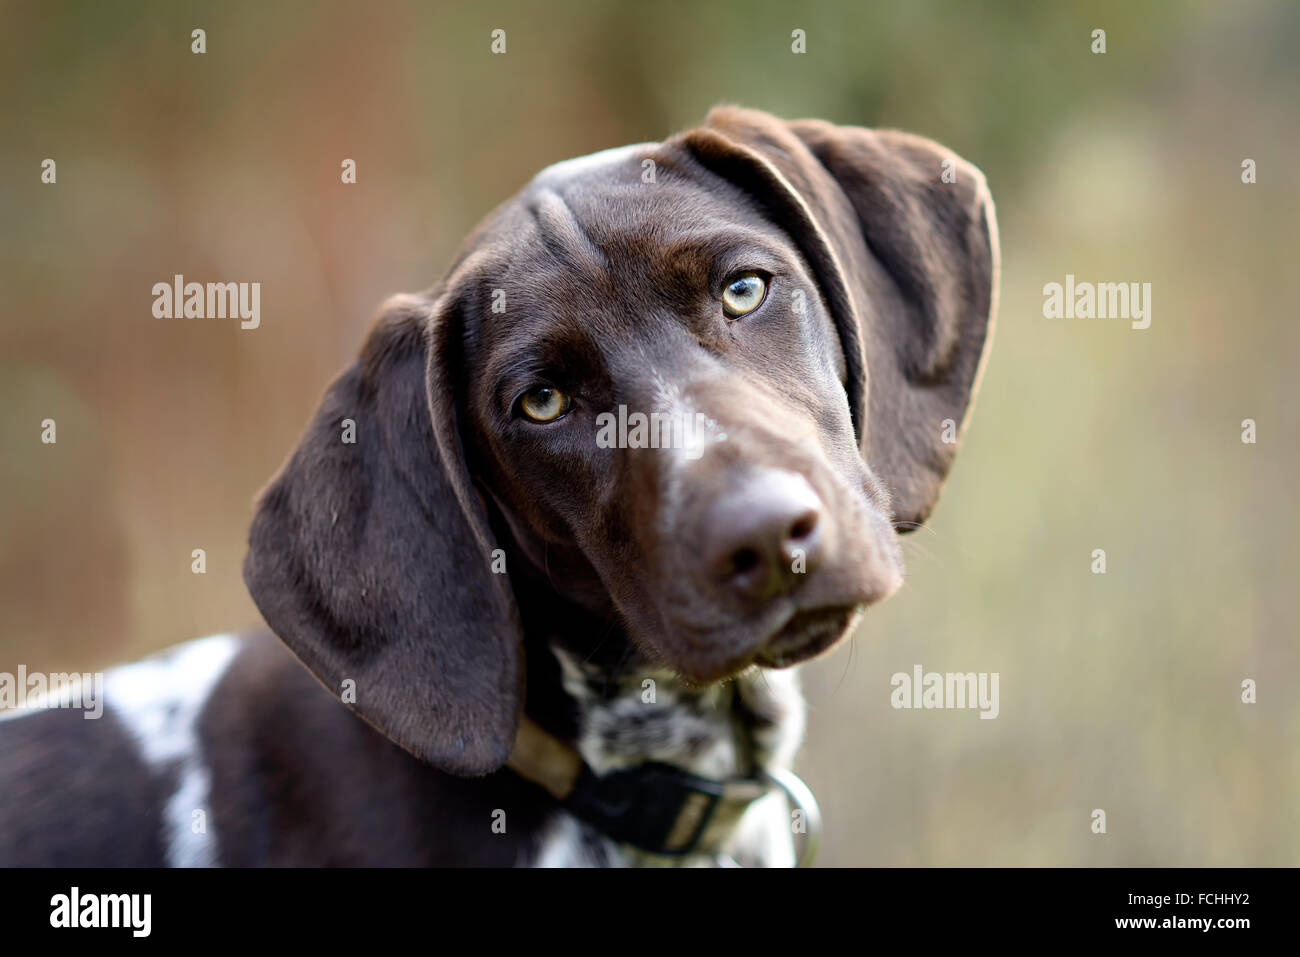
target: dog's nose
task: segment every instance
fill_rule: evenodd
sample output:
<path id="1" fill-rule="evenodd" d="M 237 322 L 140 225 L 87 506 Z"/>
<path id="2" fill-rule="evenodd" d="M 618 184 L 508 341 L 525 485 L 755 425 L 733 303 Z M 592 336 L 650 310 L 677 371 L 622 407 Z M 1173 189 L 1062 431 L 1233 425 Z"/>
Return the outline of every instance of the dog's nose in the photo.
<path id="1" fill-rule="evenodd" d="M 704 561 L 722 587 L 750 601 L 762 601 L 792 590 L 819 563 L 823 545 L 822 503 L 810 484 L 800 474 L 767 468 L 750 473 L 738 484 L 725 492 L 708 508 L 703 520 Z"/>

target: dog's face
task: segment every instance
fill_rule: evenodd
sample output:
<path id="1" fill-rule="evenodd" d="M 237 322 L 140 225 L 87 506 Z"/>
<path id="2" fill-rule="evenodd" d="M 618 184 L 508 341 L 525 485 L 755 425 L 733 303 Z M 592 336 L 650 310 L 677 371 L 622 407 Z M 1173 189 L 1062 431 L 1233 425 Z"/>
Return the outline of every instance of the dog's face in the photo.
<path id="1" fill-rule="evenodd" d="M 465 442 L 472 447 L 471 472 L 483 483 L 526 559 L 547 571 L 555 589 L 609 620 L 622 621 L 638 646 L 693 681 L 715 680 L 755 661 L 779 667 L 824 650 L 846 632 L 861 607 L 894 591 L 902 574 L 886 494 L 861 457 L 843 383 L 845 363 L 836 329 L 797 245 L 738 188 L 705 169 L 677 161 L 675 146 L 622 149 L 549 168 L 488 226 L 472 269 L 460 277 L 470 301 L 499 307 L 466 308 L 466 366 L 480 372 L 467 380 Z M 645 160 L 654 163 L 655 182 L 644 182 Z"/>
<path id="2" fill-rule="evenodd" d="M 503 764 L 512 744 L 522 695 L 520 616 L 504 555 L 542 577 L 547 588 L 623 631 L 642 651 L 696 682 L 719 679 L 751 664 L 782 667 L 818 654 L 847 634 L 863 606 L 892 594 L 902 579 L 895 530 L 924 520 L 950 466 L 988 341 L 997 266 L 991 203 L 979 172 L 927 140 L 815 122 L 785 123 L 759 112 L 715 110 L 704 126 L 664 142 L 619 149 L 550 167 L 473 233 L 448 277 L 432 291 L 389 304 L 354 366 L 334 384 L 299 448 L 264 494 L 252 530 L 245 577 L 268 622 L 328 688 L 356 680 L 356 710 L 405 748 L 451 771 L 477 774 Z M 341 439 L 345 417 L 356 422 L 356 444 Z"/>

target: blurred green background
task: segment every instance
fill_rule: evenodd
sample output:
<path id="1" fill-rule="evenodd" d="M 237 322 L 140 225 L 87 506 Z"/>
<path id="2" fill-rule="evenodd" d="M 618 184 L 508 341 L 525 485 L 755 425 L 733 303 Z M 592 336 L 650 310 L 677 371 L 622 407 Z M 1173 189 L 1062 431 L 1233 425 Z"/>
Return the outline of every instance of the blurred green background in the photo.
<path id="1" fill-rule="evenodd" d="M 904 865 L 1300 864 L 1300 657 L 1297 636 L 1300 243 L 1299 4 L 1254 2 L 898 3 L 392 3 L 350 5 L 272 3 L 4 3 L 0 16 L 0 668 L 94 668 L 185 639 L 256 622 L 239 571 L 253 496 L 290 450 L 332 375 L 352 359 L 376 304 L 393 292 L 431 285 L 471 226 L 545 164 L 602 148 L 671 135 L 722 101 L 845 123 L 900 127 L 938 139 L 984 169 L 999 208 L 1004 264 L 997 336 L 965 447 L 933 522 L 906 541 L 910 580 L 842 649 L 805 669 L 811 725 L 800 768 L 823 802 L 829 832 L 822 863 Z M 199 281 L 261 281 L 262 328 L 244 333 L 236 322 L 153 319 L 151 286 L 178 273 Z M 920 662 L 927 670 L 1000 672 L 1001 715 L 891 709 L 889 677 Z M 1045 320 L 1042 287 L 1069 272 L 1081 280 L 1152 282 L 1153 324 L 1142 332 L 1119 320 Z M 58 445 L 40 445 L 39 422 L 57 419 Z M 358 185 L 340 184 L 342 159 L 357 160 Z M 190 573 L 191 549 L 207 549 L 207 575 Z M 492 29 L 507 30 L 507 54 L 488 52 Z M 1240 703 L 1242 679 L 1258 681 L 1258 704 Z M 1107 810 L 1108 834 L 1090 832 L 1091 809 Z M 1258 444 L 1241 443 L 1242 419 L 1258 421 Z M 207 30 L 207 54 L 189 52 L 194 27 Z M 40 184 L 44 158 L 57 160 L 57 185 Z M 1258 162 L 1258 184 L 1242 185 L 1242 159 Z M 1107 550 L 1107 575 L 1090 572 L 1094 548 Z M 790 51 L 794 28 L 807 31 L 807 54 Z M 1090 52 L 1094 28 L 1106 29 L 1107 53 Z"/>

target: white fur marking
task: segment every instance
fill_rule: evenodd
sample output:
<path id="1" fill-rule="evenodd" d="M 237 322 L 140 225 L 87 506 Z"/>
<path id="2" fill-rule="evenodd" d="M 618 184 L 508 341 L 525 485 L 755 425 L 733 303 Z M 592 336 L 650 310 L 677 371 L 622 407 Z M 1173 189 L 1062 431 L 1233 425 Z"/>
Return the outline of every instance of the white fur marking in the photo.
<path id="1" fill-rule="evenodd" d="M 215 842 L 208 802 L 211 780 L 199 748 L 195 724 L 207 700 L 239 648 L 239 641 L 231 635 L 219 635 L 193 641 L 151 658 L 110 670 L 106 677 L 106 699 L 111 711 L 129 727 L 145 761 L 160 771 L 174 766 L 180 783 L 168 801 L 164 813 L 163 834 L 169 866 L 211 866 L 215 861 Z M 207 814 L 206 833 L 193 833 L 192 813 L 201 809 Z"/>
<path id="2" fill-rule="evenodd" d="M 762 767 L 788 767 L 799 745 L 804 729 L 804 705 L 795 670 L 767 671 L 752 667 L 731 682 L 689 689 L 670 672 L 638 662 L 617 676 L 607 676 L 569 651 L 551 645 L 561 667 L 562 685 L 583 716 L 576 745 L 586 763 L 599 775 L 654 759 L 705 777 L 723 781 L 742 772 L 743 753 Z M 653 855 L 616 843 L 567 813 L 561 812 L 543 829 L 530 863 L 538 867 L 639 866 L 793 866 L 795 855 L 789 805 L 784 795 L 775 792 L 756 801 L 739 820 L 723 854 L 698 853 L 679 857 Z M 657 686 L 654 704 L 642 700 L 642 680 L 652 676 Z"/>
<path id="3" fill-rule="evenodd" d="M 566 868 L 599 866 L 600 862 L 587 852 L 584 840 L 584 825 L 568 813 L 558 813 L 549 823 L 537 843 L 537 854 L 530 866 L 538 868 Z M 618 862 L 617 851 L 611 862 Z"/>

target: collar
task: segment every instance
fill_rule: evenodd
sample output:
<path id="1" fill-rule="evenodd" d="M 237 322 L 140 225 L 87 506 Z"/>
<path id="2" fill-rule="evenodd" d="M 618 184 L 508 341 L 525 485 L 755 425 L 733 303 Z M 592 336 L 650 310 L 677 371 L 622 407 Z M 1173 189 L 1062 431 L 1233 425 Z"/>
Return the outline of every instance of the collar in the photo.
<path id="1" fill-rule="evenodd" d="M 675 857 L 691 854 L 713 854 L 723 863 L 732 862 L 723 850 L 741 816 L 756 800 L 780 790 L 800 815 L 802 840 L 795 866 L 810 866 L 820 846 L 820 811 L 811 790 L 795 774 L 782 769 L 763 771 L 756 776 L 719 781 L 703 778 L 666 763 L 649 762 L 597 776 L 575 747 L 550 734 L 524 715 L 507 766 L 526 779 L 546 789 L 565 809 L 616 842 L 629 844 L 649 853 Z"/>

